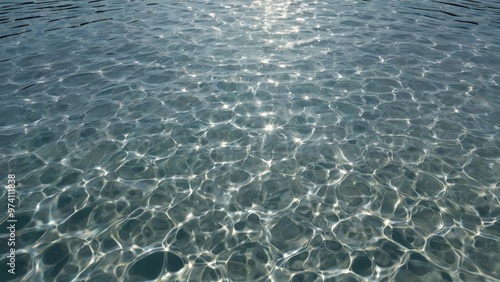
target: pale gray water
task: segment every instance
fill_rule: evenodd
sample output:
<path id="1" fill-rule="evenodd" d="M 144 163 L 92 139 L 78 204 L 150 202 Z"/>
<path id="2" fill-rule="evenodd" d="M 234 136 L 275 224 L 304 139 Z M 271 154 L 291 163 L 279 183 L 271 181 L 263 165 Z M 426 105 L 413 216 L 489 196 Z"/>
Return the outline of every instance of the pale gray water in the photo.
<path id="1" fill-rule="evenodd" d="M 280 1 L 138 1 L 0 1 L 0 179 L 6 183 L 9 170 L 17 175 L 16 276 L 7 273 L 7 217 L 2 209 L 0 281 L 402 281 L 500 281 L 500 221 L 499 185 L 500 175 L 500 2 L 496 1 Z M 1 207 L 7 206 L 7 191 L 1 192 Z"/>

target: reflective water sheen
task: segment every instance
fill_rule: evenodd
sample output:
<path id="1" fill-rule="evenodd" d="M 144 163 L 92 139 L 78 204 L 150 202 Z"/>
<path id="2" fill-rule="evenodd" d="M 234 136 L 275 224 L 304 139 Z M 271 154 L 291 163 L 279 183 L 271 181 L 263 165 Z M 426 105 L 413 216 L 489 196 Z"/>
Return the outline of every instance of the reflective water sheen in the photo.
<path id="1" fill-rule="evenodd" d="M 133 1 L 111 0 L 77 1 L 1 1 L 0 6 L 0 174 L 2 183 L 7 183 L 7 173 L 14 171 L 17 182 L 16 276 L 7 273 L 7 215 L 1 211 L 1 281 L 10 281 L 396 281 L 500 281 L 500 221 L 500 4 L 497 0 L 425 1 L 300 1 Z M 0 201 L 4 210 L 8 193 L 2 188 Z"/>

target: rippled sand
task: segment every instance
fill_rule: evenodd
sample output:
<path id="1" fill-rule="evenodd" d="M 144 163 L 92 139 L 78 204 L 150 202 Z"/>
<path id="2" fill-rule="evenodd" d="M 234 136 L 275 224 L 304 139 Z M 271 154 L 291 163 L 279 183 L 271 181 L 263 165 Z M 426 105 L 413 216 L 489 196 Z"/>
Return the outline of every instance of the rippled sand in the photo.
<path id="1" fill-rule="evenodd" d="M 500 223 L 499 183 L 500 179 L 500 39 L 500 6 L 494 1 L 450 3 L 437 1 L 415 4 L 409 1 L 335 1 L 331 3 L 296 1 L 229 1 L 226 5 L 203 1 L 171 3 L 149 1 L 0 2 L 0 99 L 0 177 L 6 181 L 9 170 L 17 173 L 17 275 L 6 273 L 6 215 L 1 213 L 1 281 L 402 281 L 500 281 Z M 7 191 L 0 196 L 1 203 L 7 203 Z"/>

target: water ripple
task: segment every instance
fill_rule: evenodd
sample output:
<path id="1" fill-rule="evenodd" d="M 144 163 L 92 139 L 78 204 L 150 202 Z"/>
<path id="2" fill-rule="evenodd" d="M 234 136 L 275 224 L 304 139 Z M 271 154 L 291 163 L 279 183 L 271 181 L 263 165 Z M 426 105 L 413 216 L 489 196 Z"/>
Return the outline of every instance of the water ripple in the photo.
<path id="1" fill-rule="evenodd" d="M 329 3 L 294 1 L 254 1 L 219 4 L 208 1 L 181 3 L 94 0 L 90 1 L 1 1 L 0 18 L 0 96 L 3 102 L 0 108 L 0 175 L 6 180 L 6 172 L 14 170 L 19 183 L 16 240 L 17 275 L 11 276 L 2 268 L 1 281 L 411 281 L 492 281 L 500 279 L 499 250 L 500 203 L 497 190 L 500 179 L 499 106 L 499 33 L 499 7 L 495 1 L 422 2 L 340 1 Z M 2 217 L 1 229 L 6 230 L 6 217 Z"/>

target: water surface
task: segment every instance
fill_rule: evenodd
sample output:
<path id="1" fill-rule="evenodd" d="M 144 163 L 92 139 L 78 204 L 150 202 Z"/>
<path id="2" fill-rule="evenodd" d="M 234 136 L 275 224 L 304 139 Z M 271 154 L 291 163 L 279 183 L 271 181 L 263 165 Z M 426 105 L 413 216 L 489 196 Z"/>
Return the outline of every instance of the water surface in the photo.
<path id="1" fill-rule="evenodd" d="M 16 276 L 6 273 L 6 232 L 1 232 L 2 281 L 500 281 L 500 205 L 499 201 L 500 161 L 500 2 L 492 0 L 447 2 L 443 1 L 225 1 L 224 5 L 208 1 L 96 1 L 0 1 L 0 175 L 6 184 L 8 171 L 15 172 L 18 185 Z M 2 214 L 2 231 L 7 226 L 6 215 Z M 6 190 L 0 200 L 7 203 Z"/>

